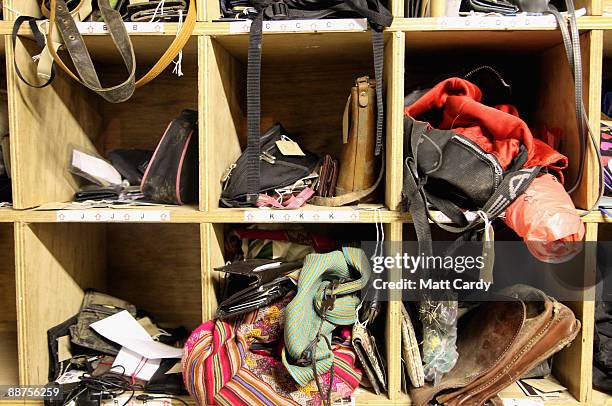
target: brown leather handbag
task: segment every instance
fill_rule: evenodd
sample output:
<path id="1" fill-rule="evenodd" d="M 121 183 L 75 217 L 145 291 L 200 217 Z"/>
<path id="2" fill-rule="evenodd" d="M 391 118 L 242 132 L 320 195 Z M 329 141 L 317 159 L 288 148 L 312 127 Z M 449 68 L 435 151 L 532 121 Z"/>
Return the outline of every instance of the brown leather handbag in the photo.
<path id="1" fill-rule="evenodd" d="M 343 115 L 342 147 L 339 159 L 339 172 L 334 197 L 314 197 L 311 203 L 324 206 L 340 206 L 358 202 L 370 202 L 376 197 L 374 193 L 381 181 L 383 176 L 384 161 L 375 156 L 376 140 L 376 102 L 375 81 L 366 76 L 357 79 L 348 98 Z"/>

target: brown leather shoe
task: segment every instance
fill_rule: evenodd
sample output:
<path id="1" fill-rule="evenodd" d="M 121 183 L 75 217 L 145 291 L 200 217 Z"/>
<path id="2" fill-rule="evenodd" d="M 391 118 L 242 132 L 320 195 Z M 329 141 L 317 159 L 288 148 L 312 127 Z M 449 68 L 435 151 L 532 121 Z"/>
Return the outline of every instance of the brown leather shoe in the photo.
<path id="1" fill-rule="evenodd" d="M 439 403 L 451 406 L 462 405 L 483 405 L 498 393 L 518 379 L 531 368 L 552 355 L 573 341 L 580 329 L 580 325 L 570 309 L 536 289 L 522 285 L 516 285 L 501 293 L 507 296 L 509 301 L 489 302 L 474 310 L 462 326 L 458 341 L 459 358 L 455 367 L 436 387 L 429 386 L 411 391 L 413 401 L 418 405 L 426 405 L 435 398 Z"/>

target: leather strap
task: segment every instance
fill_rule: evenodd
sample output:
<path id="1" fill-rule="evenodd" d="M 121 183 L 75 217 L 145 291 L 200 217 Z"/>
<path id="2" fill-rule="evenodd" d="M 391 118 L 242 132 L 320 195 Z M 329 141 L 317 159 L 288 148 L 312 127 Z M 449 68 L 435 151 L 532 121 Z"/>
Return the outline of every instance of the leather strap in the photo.
<path id="1" fill-rule="evenodd" d="M 181 30 L 170 46 L 154 66 L 139 80 L 135 81 L 136 64 L 133 48 L 128 34 L 120 14 L 110 6 L 109 0 L 98 0 L 98 5 L 104 20 L 108 26 L 113 41 L 123 59 L 128 72 L 128 78 L 118 85 L 108 88 L 102 87 L 82 37 L 68 9 L 64 0 L 51 0 L 51 7 L 49 19 L 49 28 L 48 43 L 53 43 L 53 27 L 57 26 L 68 51 L 77 70 L 79 76 L 70 70 L 59 56 L 54 46 L 48 48 L 51 55 L 57 64 L 71 77 L 85 86 L 99 94 L 109 102 L 118 103 L 129 99 L 133 93 L 135 88 L 142 86 L 158 76 L 174 59 L 189 39 L 195 26 L 196 18 L 196 11 L 195 0 L 190 1 L 189 7 L 186 18 Z"/>
<path id="2" fill-rule="evenodd" d="M 321 206 L 333 207 L 342 206 L 357 202 L 373 193 L 376 190 L 383 178 L 384 172 L 384 155 L 383 157 L 379 174 L 379 175 L 375 183 L 369 188 L 344 194 L 342 195 L 328 198 L 315 196 L 309 201 L 312 203 Z"/>
<path id="3" fill-rule="evenodd" d="M 15 54 L 16 45 L 18 32 L 22 24 L 27 21 L 30 27 L 36 42 L 42 52 L 45 47 L 45 40 L 36 23 L 44 18 L 25 16 L 19 16 L 15 21 L 13 26 L 12 39 L 13 54 Z M 17 63 L 17 58 L 13 58 L 15 72 L 21 81 L 22 81 L 29 86 L 36 88 L 42 88 L 48 86 L 53 80 L 55 76 L 55 70 L 52 65 L 48 78 L 41 84 L 32 84 L 24 78 Z"/>
<path id="4" fill-rule="evenodd" d="M 72 77 L 111 103 L 123 102 L 131 97 L 135 89 L 135 81 L 136 65 L 133 47 L 120 13 L 110 7 L 109 0 L 99 0 L 98 5 L 103 18 L 108 26 L 112 39 L 124 62 L 129 74 L 125 81 L 117 85 L 107 88 L 102 87 L 88 50 L 75 22 L 70 13 L 64 0 L 51 0 L 51 9 L 48 39 L 49 43 L 53 43 L 53 27 L 57 26 L 65 45 L 77 71 L 78 76 L 67 67 L 57 53 L 53 46 L 49 47 L 49 51 L 58 65 Z"/>

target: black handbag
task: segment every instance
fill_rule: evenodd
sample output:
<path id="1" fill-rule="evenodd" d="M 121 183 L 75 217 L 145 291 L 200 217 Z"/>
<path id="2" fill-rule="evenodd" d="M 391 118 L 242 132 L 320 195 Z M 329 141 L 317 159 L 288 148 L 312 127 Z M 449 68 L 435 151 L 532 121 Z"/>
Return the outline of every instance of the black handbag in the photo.
<path id="1" fill-rule="evenodd" d="M 287 131 L 279 124 L 275 124 L 261 136 L 261 152 L 259 156 L 259 171 L 260 185 L 258 193 L 263 193 L 291 185 L 297 181 L 310 175 L 315 169 L 319 160 L 317 156 L 303 149 L 304 156 L 294 155 L 285 155 L 281 153 L 276 143 L 287 137 Z M 246 200 L 249 187 L 252 183 L 248 164 L 249 158 L 247 149 L 238 159 L 235 163 L 230 166 L 223 177 L 223 189 L 220 201 L 221 207 L 234 207 L 249 206 Z"/>
<path id="2" fill-rule="evenodd" d="M 199 164 L 198 151 L 198 130 L 197 123 L 198 115 L 196 111 L 190 110 L 183 110 L 177 118 L 172 121 L 161 138 L 142 178 L 141 189 L 146 199 L 161 203 L 178 204 L 195 203 L 198 199 L 199 182 L 198 171 Z"/>

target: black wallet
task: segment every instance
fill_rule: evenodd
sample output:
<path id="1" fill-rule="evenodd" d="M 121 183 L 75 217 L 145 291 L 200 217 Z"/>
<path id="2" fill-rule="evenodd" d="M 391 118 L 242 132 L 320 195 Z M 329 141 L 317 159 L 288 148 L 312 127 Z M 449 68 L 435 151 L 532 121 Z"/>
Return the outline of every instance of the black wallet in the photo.
<path id="1" fill-rule="evenodd" d="M 296 287 L 294 282 L 286 275 L 302 267 L 302 261 L 286 262 L 278 260 L 258 259 L 242 260 L 214 269 L 228 274 L 223 299 L 219 305 L 216 314 L 216 318 L 223 319 L 244 314 L 269 304 L 285 296 Z"/>

